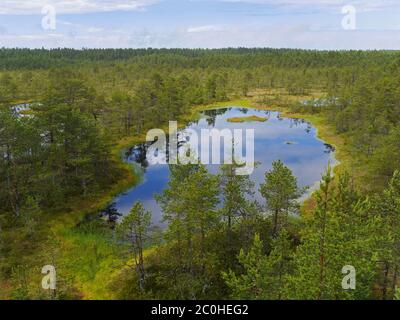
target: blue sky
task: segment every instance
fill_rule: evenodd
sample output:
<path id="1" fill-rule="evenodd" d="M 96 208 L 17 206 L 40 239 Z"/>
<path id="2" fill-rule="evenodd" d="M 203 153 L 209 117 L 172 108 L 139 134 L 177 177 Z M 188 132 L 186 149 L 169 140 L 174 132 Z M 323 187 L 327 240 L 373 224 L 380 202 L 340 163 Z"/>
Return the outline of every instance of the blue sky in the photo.
<path id="1" fill-rule="evenodd" d="M 277 47 L 319 49 L 400 49 L 400 0 L 196 0 L 0 0 L 0 47 L 71 47 L 75 48 L 90 47 L 129 47 L 133 48 L 150 47 L 188 47 L 192 48 L 247 47 Z M 355 29 L 345 30 L 342 25 L 342 20 L 347 17 L 342 11 L 343 6 L 352 5 L 355 10 Z M 55 29 L 43 28 L 42 19 L 54 17 L 41 13 L 46 4 L 55 10 Z"/>

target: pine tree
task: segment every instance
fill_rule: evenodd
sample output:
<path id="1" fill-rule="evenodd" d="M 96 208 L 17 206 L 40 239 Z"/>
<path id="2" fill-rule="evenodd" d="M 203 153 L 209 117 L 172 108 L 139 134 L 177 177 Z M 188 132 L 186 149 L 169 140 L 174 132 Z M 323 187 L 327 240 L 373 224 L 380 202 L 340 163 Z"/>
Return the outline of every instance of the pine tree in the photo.
<path id="1" fill-rule="evenodd" d="M 299 206 L 297 200 L 307 189 L 298 187 L 297 183 L 297 179 L 293 174 L 290 169 L 283 164 L 279 159 L 278 161 L 273 162 L 273 169 L 265 174 L 265 182 L 260 187 L 260 192 L 266 201 L 266 205 L 267 211 L 272 213 L 273 230 L 272 233 L 275 238 L 279 232 L 280 228 L 284 227 L 286 223 L 286 219 L 287 215 L 296 211 Z"/>
<path id="2" fill-rule="evenodd" d="M 255 235 L 253 244 L 247 254 L 241 249 L 238 259 L 244 270 L 242 274 L 236 275 L 232 270 L 222 275 L 232 293 L 232 298 L 237 299 L 245 299 L 258 300 L 256 299 L 268 300 L 283 299 L 286 278 L 292 269 L 291 259 L 292 253 L 292 245 L 286 230 L 282 229 L 278 237 L 273 240 L 272 244 L 272 248 L 268 256 L 265 254 L 263 244 L 258 234 Z"/>
<path id="3" fill-rule="evenodd" d="M 186 243 L 186 247 L 189 258 L 188 262 L 192 267 L 194 255 L 194 248 L 193 239 L 196 234 L 200 236 L 200 248 L 202 259 L 204 259 L 205 241 L 207 232 L 213 228 L 219 221 L 219 215 L 216 206 L 219 202 L 218 195 L 218 180 L 216 176 L 209 174 L 203 165 L 176 165 L 171 171 L 171 179 L 169 185 L 170 186 L 159 199 L 164 212 L 164 219 L 170 223 L 167 231 L 172 238 L 181 241 L 184 239 Z"/>
<path id="4" fill-rule="evenodd" d="M 149 236 L 149 230 L 151 223 L 151 213 L 145 210 L 140 202 L 136 202 L 128 215 L 124 217 L 120 225 L 118 225 L 117 232 L 121 235 L 123 239 L 129 241 L 129 245 L 132 252 L 136 270 L 139 280 L 139 288 L 144 291 L 145 285 L 145 279 L 146 277 L 143 252 L 145 243 Z"/>
<path id="5" fill-rule="evenodd" d="M 383 299 L 390 299 L 395 293 L 400 271 L 400 171 L 396 170 L 388 186 L 376 200 L 375 203 L 375 209 L 382 218 L 383 220 L 383 228 L 385 235 L 385 240 L 382 244 L 380 255 L 380 260 L 383 267 L 383 277 L 381 285 Z"/>
<path id="6" fill-rule="evenodd" d="M 168 188 L 165 189 L 161 195 L 157 195 L 156 198 L 162 208 L 163 214 L 163 220 L 169 224 L 165 235 L 168 240 L 173 241 L 177 241 L 177 250 L 178 262 L 181 262 L 184 249 L 184 241 L 187 237 L 186 235 L 188 222 L 184 222 L 189 218 L 187 212 L 186 204 L 181 197 L 184 187 L 183 182 L 188 180 L 192 174 L 194 174 L 198 169 L 197 165 L 187 164 L 189 165 L 170 165 L 170 178 L 168 184 Z"/>
<path id="7" fill-rule="evenodd" d="M 312 216 L 305 223 L 306 227 L 302 235 L 302 241 L 296 252 L 294 261 L 295 271 L 288 279 L 287 294 L 289 298 L 298 299 L 366 299 L 371 297 L 373 281 L 375 276 L 377 243 L 374 237 L 380 225 L 379 220 L 371 215 L 371 208 L 370 201 L 357 194 L 349 185 L 348 175 L 339 177 L 338 187 L 334 187 L 330 169 L 327 170 L 322 180 L 320 189 L 317 194 L 317 206 Z M 356 290 L 347 290 L 342 287 L 342 280 L 345 275 L 341 272 L 345 266 L 353 266 L 356 271 Z"/>
<path id="8" fill-rule="evenodd" d="M 265 256 L 263 252 L 263 244 L 258 234 L 256 233 L 253 244 L 248 253 L 245 253 L 242 248 L 238 257 L 239 262 L 243 267 L 244 273 L 240 275 L 236 275 L 231 269 L 228 273 L 223 273 L 223 277 L 226 283 L 232 292 L 231 297 L 234 299 L 263 299 L 263 297 L 265 286 L 265 280 L 262 272 L 265 265 Z"/>
<path id="9" fill-rule="evenodd" d="M 35 231 L 36 227 L 38 223 L 38 220 L 42 212 L 36 199 L 30 196 L 29 196 L 25 202 L 25 203 L 21 210 L 21 217 L 23 221 L 25 227 L 27 231 L 28 237 L 32 237 Z"/>
<path id="10" fill-rule="evenodd" d="M 238 166 L 235 164 L 227 164 L 220 167 L 220 182 L 222 191 L 223 201 L 222 215 L 227 221 L 227 226 L 228 230 L 231 230 L 234 219 L 240 217 L 245 218 L 249 213 L 249 198 L 254 195 L 254 184 L 249 177 L 250 176 L 237 175 L 235 170 Z"/>
<path id="11" fill-rule="evenodd" d="M 293 245 L 289 233 L 285 229 L 281 229 L 278 236 L 272 241 L 272 249 L 266 260 L 266 270 L 268 278 L 268 289 L 266 293 L 268 294 L 267 299 L 276 299 L 280 300 L 286 298 L 285 293 L 286 281 L 288 275 L 292 273 L 293 269 Z"/>
<path id="12" fill-rule="evenodd" d="M 166 236 L 169 241 L 176 242 L 176 250 L 177 257 L 171 257 L 171 263 L 181 270 L 178 278 L 187 279 L 182 282 L 175 285 L 185 287 L 180 291 L 187 291 L 190 298 L 194 298 L 199 294 L 199 290 L 204 290 L 204 286 L 207 286 L 208 280 L 205 274 L 209 262 L 208 253 L 206 249 L 207 241 L 207 235 L 211 232 L 216 229 L 220 221 L 219 213 L 216 207 L 219 201 L 218 194 L 218 177 L 210 174 L 203 165 L 171 165 L 171 176 L 168 188 L 164 190 L 163 194 L 157 197 L 163 211 L 164 216 L 164 220 L 168 222 L 168 227 L 166 232 Z"/>

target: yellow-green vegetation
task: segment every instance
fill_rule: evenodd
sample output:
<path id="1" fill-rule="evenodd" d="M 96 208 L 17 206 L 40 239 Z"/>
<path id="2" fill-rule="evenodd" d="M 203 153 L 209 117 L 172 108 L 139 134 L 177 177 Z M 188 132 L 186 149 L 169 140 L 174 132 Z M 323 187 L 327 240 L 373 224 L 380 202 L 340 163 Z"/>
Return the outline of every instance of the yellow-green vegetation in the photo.
<path id="1" fill-rule="evenodd" d="M 109 189 L 85 199 L 70 202 L 68 212 L 48 212 L 44 218 L 47 223 L 42 227 L 51 229 L 53 241 L 57 243 L 57 259 L 61 273 L 69 281 L 71 286 L 79 291 L 75 293 L 82 299 L 111 299 L 115 298 L 109 287 L 119 276 L 123 270 L 132 268 L 130 260 L 126 260 L 120 255 L 124 248 L 118 247 L 108 240 L 105 234 L 96 229 L 90 230 L 81 230 L 76 228 L 76 224 L 86 216 L 100 211 L 119 193 L 134 185 L 138 180 L 130 166 L 121 160 L 121 152 L 125 148 L 145 141 L 146 136 L 144 134 L 121 138 L 112 149 L 113 158 L 122 172 L 121 179 Z M 285 117 L 303 118 L 310 122 L 318 129 L 319 137 L 325 141 L 335 146 L 337 150 L 337 156 L 344 164 L 343 157 L 343 141 L 336 135 L 332 133 L 332 129 L 325 123 L 323 117 L 290 113 L 288 109 L 283 107 L 268 107 L 261 105 L 257 102 L 258 94 L 244 99 L 227 101 L 208 105 L 196 106 L 190 108 L 179 124 L 182 128 L 189 121 L 198 117 L 199 111 L 209 109 L 232 107 L 255 108 L 262 110 L 280 111 Z M 231 122 L 267 121 L 267 118 L 254 116 L 227 119 Z M 310 200 L 306 203 L 310 210 L 314 206 L 307 204 L 315 202 Z M 32 260 L 36 259 L 38 253 L 32 252 Z"/>
<path id="2" fill-rule="evenodd" d="M 235 99 L 227 101 L 220 102 L 212 104 L 210 104 L 204 107 L 201 107 L 202 110 L 211 108 L 214 109 L 218 108 L 235 107 L 251 107 L 251 102 L 250 100 L 246 98 L 241 98 L 243 99 Z"/>
<path id="3" fill-rule="evenodd" d="M 289 107 L 293 103 L 306 99 L 321 98 L 324 94 L 320 91 L 315 91 L 307 96 L 290 96 L 279 90 L 270 90 L 266 93 L 269 97 L 273 97 L 276 103 L 272 106 L 266 105 L 262 103 L 263 91 L 257 89 L 251 96 L 241 107 L 249 106 L 256 109 L 274 111 L 279 111 L 283 117 L 298 119 L 303 119 L 311 123 L 317 130 L 317 137 L 335 148 L 335 155 L 336 163 L 331 164 L 335 175 L 339 175 L 345 172 L 350 172 L 355 184 L 361 189 L 367 190 L 371 187 L 367 181 L 368 167 L 368 162 L 364 153 L 358 152 L 352 148 L 349 139 L 346 135 L 337 133 L 335 127 L 329 123 L 324 113 L 317 113 L 313 114 L 292 112 Z M 306 214 L 315 208 L 316 198 L 312 196 L 302 204 L 302 212 Z M 288 102 L 286 106 L 282 105 L 282 101 Z"/>
<path id="4" fill-rule="evenodd" d="M 295 50 L 241 49 L 221 50 L 83 50 L 1 50 L 0 69 L 0 204 L 0 299 L 80 298 L 85 299 L 145 298 L 174 299 L 349 299 L 392 298 L 400 273 L 398 232 L 400 205 L 400 175 L 397 171 L 400 154 L 399 67 L 397 52 L 314 52 Z M 116 241 L 115 221 L 99 219 L 99 214 L 117 194 L 138 182 L 138 177 L 130 166 L 121 162 L 122 149 L 144 141 L 146 132 L 153 128 L 166 128 L 169 120 L 178 120 L 180 126 L 198 119 L 200 110 L 230 107 L 252 108 L 281 112 L 283 117 L 300 118 L 310 122 L 317 130 L 318 137 L 336 148 L 336 157 L 341 163 L 334 168 L 335 176 L 333 180 L 329 171 L 325 174 L 317 197 L 315 193 L 302 206 L 303 218 L 294 215 L 285 221 L 290 210 L 298 214 L 296 180 L 290 169 L 277 161 L 265 176 L 261 205 L 274 216 L 265 215 L 247 201 L 247 194 L 255 191 L 247 179 L 232 174 L 234 166 L 221 167 L 221 175 L 214 175 L 203 168 L 181 167 L 171 169 L 170 192 L 164 192 L 163 211 L 168 222 L 164 245 L 148 249 L 139 265 L 132 253 L 140 245 L 142 258 L 144 247 L 127 227 L 124 240 Z M 345 264 L 353 264 L 364 277 L 357 280 L 357 291 L 342 291 L 337 284 L 342 280 L 337 271 Z M 56 298 L 41 289 L 41 266 L 56 264 L 59 284 Z M 19 101 L 41 102 L 33 108 L 34 116 L 17 118 L 10 111 L 10 106 Z M 143 226 L 138 220 L 139 210 L 128 220 L 128 226 Z M 143 270 L 139 266 L 146 267 L 146 286 L 141 286 Z M 280 203 L 283 198 L 290 199 L 291 205 Z M 314 264 L 322 259 L 333 264 Z M 224 200 L 221 209 L 217 204 L 219 199 Z"/>
<path id="5" fill-rule="evenodd" d="M 235 123 L 255 122 L 265 122 L 269 119 L 266 117 L 261 117 L 254 115 L 250 116 L 238 117 L 234 117 L 227 119 L 228 122 Z"/>

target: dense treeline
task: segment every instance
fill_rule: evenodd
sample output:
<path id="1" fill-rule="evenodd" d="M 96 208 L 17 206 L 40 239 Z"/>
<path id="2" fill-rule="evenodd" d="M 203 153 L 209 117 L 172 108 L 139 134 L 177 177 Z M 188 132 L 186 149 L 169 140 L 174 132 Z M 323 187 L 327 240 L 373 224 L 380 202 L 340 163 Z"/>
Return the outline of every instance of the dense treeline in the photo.
<path id="1" fill-rule="evenodd" d="M 354 152 L 363 157 L 362 161 L 366 164 L 367 172 L 366 186 L 373 191 L 382 189 L 388 182 L 399 165 L 400 150 L 398 145 L 400 118 L 400 92 L 399 88 L 400 80 L 400 58 L 393 58 L 385 64 L 380 66 L 369 65 L 363 70 L 359 70 L 357 74 L 346 72 L 332 76 L 327 89 L 327 98 L 323 101 L 316 102 L 320 107 L 294 105 L 293 110 L 325 114 L 330 123 L 334 125 L 338 134 L 344 134 L 348 139 Z"/>
<path id="2" fill-rule="evenodd" d="M 216 68 L 220 67 L 239 68 L 257 67 L 268 64 L 281 67 L 292 67 L 339 66 L 337 67 L 371 64 L 379 64 L 386 61 L 398 53 L 394 51 L 317 51 L 294 49 L 252 48 L 202 49 L 87 49 L 79 50 L 59 48 L 50 50 L 42 49 L 8 49 L 2 48 L 0 52 L 0 69 L 5 70 L 30 69 L 38 69 L 86 63 L 96 61 L 107 61 L 128 60 L 134 63 L 138 62 L 153 65 L 171 65 L 184 68 Z"/>
<path id="3" fill-rule="evenodd" d="M 0 49 L 0 239 L 0 291 L 10 287 L 7 298 L 44 298 L 29 286 L 28 270 L 37 262 L 39 243 L 46 242 L 45 252 L 63 268 L 64 264 L 73 269 L 60 252 L 62 237 L 78 237 L 94 255 L 88 266 L 86 281 L 93 280 L 109 260 L 115 259 L 109 268 L 115 272 L 113 264 L 128 265 L 101 288 L 119 298 L 199 299 L 204 298 L 294 299 L 390 299 L 395 296 L 400 265 L 398 260 L 400 183 L 399 179 L 400 139 L 400 53 L 393 51 L 318 51 L 275 49 L 239 49 L 214 50 L 164 49 L 50 50 Z M 67 215 L 75 201 L 94 199 L 106 192 L 127 174 L 113 155 L 114 147 L 122 138 L 138 138 L 149 129 L 166 125 L 169 120 L 186 121 L 193 106 L 247 96 L 256 92 L 259 103 L 284 104 L 299 112 L 320 114 L 345 138 L 353 155 L 363 165 L 362 191 L 352 172 L 334 178 L 327 172 L 316 195 L 316 206 L 301 219 L 294 216 L 300 211 L 296 199 L 303 194 L 289 168 L 277 161 L 259 189 L 266 202 L 258 203 L 251 199 L 256 189 L 248 177 L 234 176 L 234 166 L 222 166 L 219 175 L 212 175 L 202 166 L 172 166 L 169 186 L 158 198 L 168 226 L 161 239 L 149 224 L 151 215 L 138 203 L 120 225 L 114 223 L 118 214 L 111 209 L 109 221 L 84 222 L 53 240 L 49 232 L 54 216 Z M 342 267 L 355 266 L 357 275 L 357 290 L 342 290 Z M 81 297 L 74 280 L 63 278 L 56 298 Z M 306 103 L 302 101 L 310 92 L 317 92 L 321 99 Z M 25 111 L 12 106 L 21 102 L 31 102 Z M 157 242 L 158 247 L 145 254 L 146 248 Z"/>
<path id="4" fill-rule="evenodd" d="M 98 93 L 94 87 L 88 85 L 79 71 L 67 69 L 49 71 L 39 102 L 29 104 L 28 109 L 21 111 L 11 105 L 19 86 L 17 81 L 7 74 L 3 76 L 0 82 L 3 101 L 0 111 L 0 177 L 2 212 L 18 216 L 26 201 L 34 200 L 43 210 L 53 209 L 59 206 L 63 207 L 72 197 L 79 196 L 85 198 L 116 182 L 120 174 L 116 168 L 115 159 L 111 159 L 111 143 L 122 137 L 142 134 L 151 128 L 163 126 L 171 119 L 178 119 L 191 105 L 211 101 L 219 101 L 227 98 L 224 80 L 218 75 L 212 74 L 204 81 L 204 88 L 194 84 L 186 77 L 175 78 L 155 73 L 149 79 L 143 80 L 130 92 L 117 90 L 106 96 Z"/>

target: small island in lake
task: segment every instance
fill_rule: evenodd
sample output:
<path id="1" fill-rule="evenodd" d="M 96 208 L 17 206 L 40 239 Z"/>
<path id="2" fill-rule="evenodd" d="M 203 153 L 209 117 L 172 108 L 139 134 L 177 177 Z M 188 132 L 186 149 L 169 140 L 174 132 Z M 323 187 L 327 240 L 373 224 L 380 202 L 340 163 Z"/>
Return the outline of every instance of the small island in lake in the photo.
<path id="1" fill-rule="evenodd" d="M 265 122 L 269 119 L 266 117 L 261 117 L 254 115 L 250 116 L 240 117 L 234 117 L 227 119 L 228 122 L 235 123 L 253 122 L 254 121 L 261 122 Z"/>

